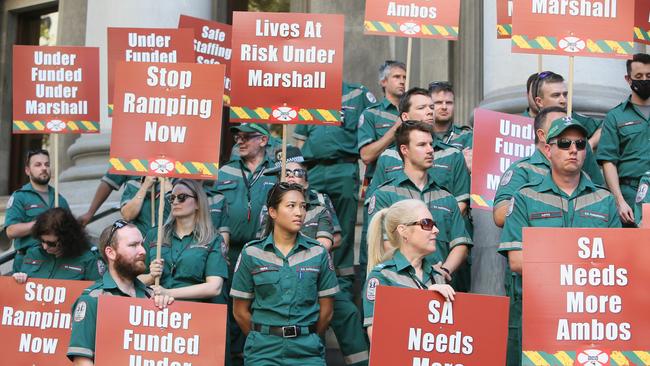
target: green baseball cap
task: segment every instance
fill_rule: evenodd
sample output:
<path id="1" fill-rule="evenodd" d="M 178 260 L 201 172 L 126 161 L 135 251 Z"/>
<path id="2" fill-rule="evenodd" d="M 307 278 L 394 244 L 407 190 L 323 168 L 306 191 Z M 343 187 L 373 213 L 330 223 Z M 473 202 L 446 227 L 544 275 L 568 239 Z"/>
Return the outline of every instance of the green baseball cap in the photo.
<path id="1" fill-rule="evenodd" d="M 266 125 L 262 124 L 244 123 L 240 123 L 242 124 L 230 127 L 230 131 L 233 133 L 241 132 L 248 133 L 259 133 L 266 136 L 270 136 L 270 133 Z"/>
<path id="2" fill-rule="evenodd" d="M 567 116 L 562 118 L 557 119 L 552 122 L 547 135 L 547 141 L 548 141 L 559 136 L 566 130 L 572 128 L 579 130 L 586 138 L 588 134 L 586 129 L 579 123 L 574 120 L 571 117 Z"/>

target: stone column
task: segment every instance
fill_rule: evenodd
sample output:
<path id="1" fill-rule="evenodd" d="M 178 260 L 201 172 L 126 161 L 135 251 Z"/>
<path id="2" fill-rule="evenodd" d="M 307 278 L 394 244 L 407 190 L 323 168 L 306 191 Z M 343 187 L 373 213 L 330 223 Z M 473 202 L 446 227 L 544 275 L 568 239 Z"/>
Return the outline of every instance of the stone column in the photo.
<path id="1" fill-rule="evenodd" d="M 107 115 L 107 27 L 133 27 L 176 28 L 181 14 L 210 19 L 212 16 L 213 0 L 203 0 L 182 1 L 174 0 L 94 0 L 87 2 L 87 13 L 83 17 L 85 29 L 85 45 L 100 47 L 100 91 L 101 133 L 81 135 L 68 149 L 68 153 L 74 164 L 61 173 L 61 192 L 68 200 L 73 211 L 77 214 L 85 212 L 94 194 L 100 178 L 108 168 L 108 155 L 110 144 L 111 120 Z M 119 194 L 113 194 L 103 207 L 119 203 Z M 74 31 L 74 25 L 60 24 L 69 32 Z M 79 0 L 62 0 L 65 6 L 67 2 L 86 2 Z M 100 229 L 101 223 L 97 224 L 90 231 Z"/>

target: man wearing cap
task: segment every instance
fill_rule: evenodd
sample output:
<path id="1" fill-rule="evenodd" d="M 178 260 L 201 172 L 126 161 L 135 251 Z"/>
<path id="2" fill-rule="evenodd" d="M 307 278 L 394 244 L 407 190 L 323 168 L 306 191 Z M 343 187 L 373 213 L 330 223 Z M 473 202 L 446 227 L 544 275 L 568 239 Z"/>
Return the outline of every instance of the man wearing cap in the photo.
<path id="1" fill-rule="evenodd" d="M 522 228 L 527 227 L 548 227 L 615 228 L 621 226 L 614 198 L 606 189 L 593 183 L 581 170 L 586 157 L 588 131 L 580 124 L 565 116 L 553 121 L 550 126 L 544 147 L 544 153 L 550 164 L 550 172 L 539 179 L 525 185 L 515 193 L 510 202 L 505 221 L 498 252 L 507 257 L 509 264 L 506 275 L 506 289 L 510 299 L 510 310 L 507 365 L 521 365 L 521 351 L 522 265 Z"/>
<path id="2" fill-rule="evenodd" d="M 30 247 L 40 246 L 39 240 L 30 234 L 37 217 L 42 213 L 55 206 L 55 189 L 49 185 L 51 175 L 49 154 L 47 150 L 38 149 L 28 152 L 25 165 L 25 173 L 29 178 L 29 182 L 12 194 L 7 203 L 5 222 L 7 236 L 14 241 L 14 246 L 16 253 L 13 264 L 13 272 L 19 272 L 25 254 Z M 70 209 L 64 197 L 59 194 L 59 207 Z"/>
<path id="3" fill-rule="evenodd" d="M 218 170 L 218 180 L 212 189 L 212 195 L 221 195 L 225 198 L 223 204 L 227 206 L 228 212 L 226 219 L 222 221 L 221 226 L 228 227 L 230 231 L 230 243 L 228 252 L 229 268 L 229 278 L 233 277 L 233 267 L 244 245 L 248 242 L 256 239 L 256 235 L 260 227 L 260 213 L 266 201 L 268 192 L 278 180 L 275 176 L 267 176 L 263 174 L 265 170 L 274 166 L 273 157 L 267 153 L 267 147 L 270 137 L 270 133 L 266 126 L 262 124 L 243 123 L 230 128 L 239 147 L 239 156 L 231 160 Z M 242 361 L 240 355 L 243 351 L 244 338 L 232 316 L 232 309 L 229 307 L 231 340 L 230 349 L 234 366 Z"/>
<path id="4" fill-rule="evenodd" d="M 304 165 L 304 159 L 299 148 L 294 147 L 287 147 L 286 168 L 286 182 L 299 184 L 305 188 L 305 199 L 308 204 L 304 223 L 301 230 L 302 234 L 317 240 L 334 254 L 340 249 L 341 228 L 336 213 L 328 196 L 310 188 L 307 172 Z M 355 365 L 359 366 L 368 364 L 368 345 L 362 325 L 362 319 L 358 309 L 355 304 L 352 290 L 353 277 L 337 275 L 339 287 L 347 287 L 346 291 L 340 291 L 334 295 L 335 300 L 333 317 L 330 324 L 337 338 L 346 365 Z M 281 170 L 281 162 L 277 161 L 275 167 L 269 170 L 264 174 L 279 174 Z M 262 215 L 263 227 L 266 226 L 267 215 L 264 209 Z M 260 238 L 269 233 L 261 233 Z"/>
<path id="5" fill-rule="evenodd" d="M 395 133 L 401 122 L 398 111 L 399 100 L 405 91 L 406 73 L 406 64 L 396 61 L 386 61 L 379 69 L 379 83 L 385 95 L 384 99 L 380 102 L 372 105 L 363 112 L 359 120 L 358 145 L 361 159 L 366 165 L 365 179 L 369 182 L 374 172 L 376 161 L 381 153 L 387 148 L 394 145 Z"/>
<path id="6" fill-rule="evenodd" d="M 632 226 L 634 221 L 633 207 L 637 193 L 640 179 L 650 168 L 650 55 L 644 53 L 634 54 L 632 59 L 627 61 L 627 74 L 625 78 L 632 91 L 629 98 L 608 112 L 604 120 L 601 141 L 597 154 L 597 159 L 602 165 L 607 185 L 616 199 L 621 219 L 625 225 Z"/>
<path id="7" fill-rule="evenodd" d="M 99 241 L 99 252 L 108 265 L 108 269 L 96 283 L 85 289 L 73 306 L 73 321 L 67 356 L 77 366 L 89 366 L 94 364 L 96 339 L 96 325 L 99 296 L 118 296 L 140 298 L 153 298 L 155 305 L 162 309 L 173 303 L 174 298 L 164 295 L 154 294 L 153 290 L 138 280 L 137 276 L 144 273 L 146 269 L 145 262 L 146 251 L 143 245 L 143 237 L 135 226 L 119 219 L 113 225 L 106 228 L 102 231 Z"/>
<path id="8" fill-rule="evenodd" d="M 327 195 L 331 198 L 337 214 L 341 221 L 341 245 L 332 253 L 335 267 L 339 279 L 346 277 L 352 282 L 354 278 L 355 251 L 355 227 L 357 215 L 359 187 L 359 173 L 357 141 L 357 133 L 360 116 L 365 109 L 376 102 L 374 95 L 363 85 L 343 82 L 341 115 L 343 120 L 341 126 L 305 125 L 297 125 L 293 135 L 302 151 L 309 173 L 309 183 L 311 187 Z M 340 284 L 341 291 L 346 291 L 351 287 Z"/>
<path id="9" fill-rule="evenodd" d="M 518 160 L 511 165 L 502 176 L 500 183 L 495 196 L 493 212 L 493 218 L 496 226 L 503 227 L 510 200 L 513 196 L 523 185 L 543 179 L 550 171 L 551 165 L 544 152 L 547 139 L 547 133 L 550 127 L 552 121 L 566 117 L 566 109 L 557 106 L 542 109 L 537 113 L 534 121 L 535 139 L 536 149 L 532 156 Z M 595 160 L 595 156 L 587 146 L 585 161 L 582 168 L 588 177 L 597 185 L 603 185 L 604 181 L 600 169 Z"/>

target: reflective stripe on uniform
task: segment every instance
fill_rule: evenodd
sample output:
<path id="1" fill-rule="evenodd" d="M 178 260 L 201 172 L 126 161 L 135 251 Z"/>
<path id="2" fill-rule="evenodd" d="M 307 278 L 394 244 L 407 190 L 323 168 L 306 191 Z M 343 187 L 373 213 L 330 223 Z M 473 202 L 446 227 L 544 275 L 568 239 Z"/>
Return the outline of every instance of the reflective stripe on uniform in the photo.
<path id="1" fill-rule="evenodd" d="M 576 211 L 589 206 L 600 202 L 609 197 L 610 193 L 603 189 L 598 189 L 596 191 L 576 198 L 575 203 L 574 211 Z"/>
<path id="2" fill-rule="evenodd" d="M 522 163 L 517 164 L 517 167 L 530 170 L 538 174 L 542 175 L 546 175 L 550 172 L 549 171 L 548 169 L 541 168 L 532 164 L 526 162 L 522 162 Z"/>
<path id="3" fill-rule="evenodd" d="M 264 250 L 253 246 L 249 246 L 245 248 L 246 254 L 257 259 L 270 263 L 280 266 L 283 266 L 283 260 L 273 253 Z"/>
<path id="4" fill-rule="evenodd" d="M 354 90 L 342 96 L 342 101 L 341 99 L 342 104 L 343 104 L 353 99 L 362 94 L 362 90 L 360 89 L 354 89 Z"/>
<path id="5" fill-rule="evenodd" d="M 351 276 L 355 274 L 354 269 L 354 267 L 350 267 L 346 268 L 340 268 L 336 269 L 336 272 L 337 276 L 341 276 L 343 277 L 347 276 Z"/>
<path id="6" fill-rule="evenodd" d="M 367 351 L 363 351 L 351 355 L 345 356 L 346 355 L 343 356 L 345 364 L 353 364 L 361 362 L 366 361 L 369 359 L 369 352 Z"/>
<path id="7" fill-rule="evenodd" d="M 329 239 L 333 241 L 333 235 L 330 233 L 326 231 L 318 231 L 316 234 L 316 238 L 325 238 Z"/>
<path id="8" fill-rule="evenodd" d="M 389 149 L 384 150 L 380 156 L 385 156 L 397 159 L 401 161 L 402 161 L 402 159 L 397 151 L 389 148 Z"/>
<path id="9" fill-rule="evenodd" d="M 420 193 L 420 192 L 406 188 L 394 186 L 386 185 L 379 188 L 379 191 L 390 192 L 395 193 L 401 196 L 408 197 L 418 197 L 419 199 Z"/>
<path id="10" fill-rule="evenodd" d="M 241 178 L 243 178 L 241 169 L 238 169 L 234 167 L 227 165 L 226 165 L 221 168 L 221 170 L 224 174 L 225 173 Z"/>
<path id="11" fill-rule="evenodd" d="M 564 211 L 568 211 L 568 204 L 567 200 L 558 196 L 554 194 L 548 193 L 541 193 L 534 190 L 531 188 L 527 187 L 520 190 L 520 193 L 525 196 L 532 199 L 546 204 L 560 209 Z"/>
<path id="12" fill-rule="evenodd" d="M 459 237 L 449 242 L 449 247 L 452 248 L 458 245 L 465 244 L 473 244 L 473 242 L 471 238 L 467 237 Z"/>
<path id="13" fill-rule="evenodd" d="M 470 195 L 468 194 L 463 194 L 456 197 L 456 201 L 460 202 L 465 201 L 470 199 Z"/>
<path id="14" fill-rule="evenodd" d="M 321 291 L 318 292 L 318 297 L 324 297 L 333 295 L 339 292 L 339 287 L 338 285 L 330 289 L 328 289 Z"/>
<path id="15" fill-rule="evenodd" d="M 368 318 L 364 318 L 363 323 L 363 325 L 367 327 L 367 326 L 371 326 L 373 323 L 373 317 L 366 317 Z"/>
<path id="16" fill-rule="evenodd" d="M 461 152 L 456 148 L 445 148 L 447 149 L 436 151 L 434 151 L 434 160 L 437 159 L 441 159 L 452 155 Z"/>
<path id="17" fill-rule="evenodd" d="M 79 347 L 69 347 L 67 351 L 67 354 L 77 356 L 75 355 L 84 356 L 90 358 L 94 358 L 94 351 L 90 349 Z"/>
<path id="18" fill-rule="evenodd" d="M 379 117 L 387 119 L 392 121 L 396 121 L 398 117 L 398 116 L 392 113 L 387 112 L 378 110 L 376 109 L 366 109 L 366 112 L 371 113 Z"/>
<path id="19" fill-rule="evenodd" d="M 314 246 L 306 250 L 303 250 L 299 252 L 294 254 L 288 258 L 288 264 L 292 267 L 296 265 L 318 256 L 322 254 L 325 250 L 325 248 L 321 246 Z"/>
<path id="20" fill-rule="evenodd" d="M 252 299 L 254 298 L 254 294 L 252 293 L 245 292 L 234 289 L 231 289 L 230 294 L 231 296 L 239 298 L 248 299 Z"/>
<path id="21" fill-rule="evenodd" d="M 509 250 L 520 250 L 524 247 L 522 247 L 522 242 L 519 242 L 515 241 L 513 242 L 503 242 L 499 244 L 498 250 L 502 251 Z"/>
<path id="22" fill-rule="evenodd" d="M 407 276 L 401 275 L 391 270 L 387 269 L 380 270 L 380 272 L 383 276 L 393 282 L 409 288 L 417 288 L 417 285 L 412 281 L 414 281 L 411 277 Z"/>

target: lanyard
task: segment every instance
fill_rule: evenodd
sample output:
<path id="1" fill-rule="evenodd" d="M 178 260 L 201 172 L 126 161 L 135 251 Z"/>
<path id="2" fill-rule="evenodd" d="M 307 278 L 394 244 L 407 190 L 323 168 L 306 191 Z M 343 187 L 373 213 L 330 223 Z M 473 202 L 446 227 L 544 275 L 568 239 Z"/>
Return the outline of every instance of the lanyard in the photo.
<path id="1" fill-rule="evenodd" d="M 242 178 L 246 189 L 247 199 L 247 221 L 250 222 L 251 218 L 252 205 L 251 200 L 251 189 L 252 187 L 262 175 L 265 169 L 259 169 L 258 173 L 255 174 L 249 183 L 246 172 L 245 172 L 242 164 L 240 161 L 240 169 L 242 174 Z"/>
<path id="2" fill-rule="evenodd" d="M 413 273 L 409 270 L 408 272 L 409 276 L 416 285 L 418 289 L 424 289 L 426 290 L 427 288 L 423 283 L 414 276 L 413 277 Z M 432 282 L 434 282 L 432 278 Z"/>
<path id="3" fill-rule="evenodd" d="M 188 247 L 192 242 L 192 240 L 188 241 L 188 243 L 183 246 L 178 255 L 175 259 L 174 256 L 173 238 L 173 234 L 172 233 L 170 240 L 170 247 L 171 271 L 171 275 L 172 277 L 175 275 L 176 265 L 183 253 Z"/>

